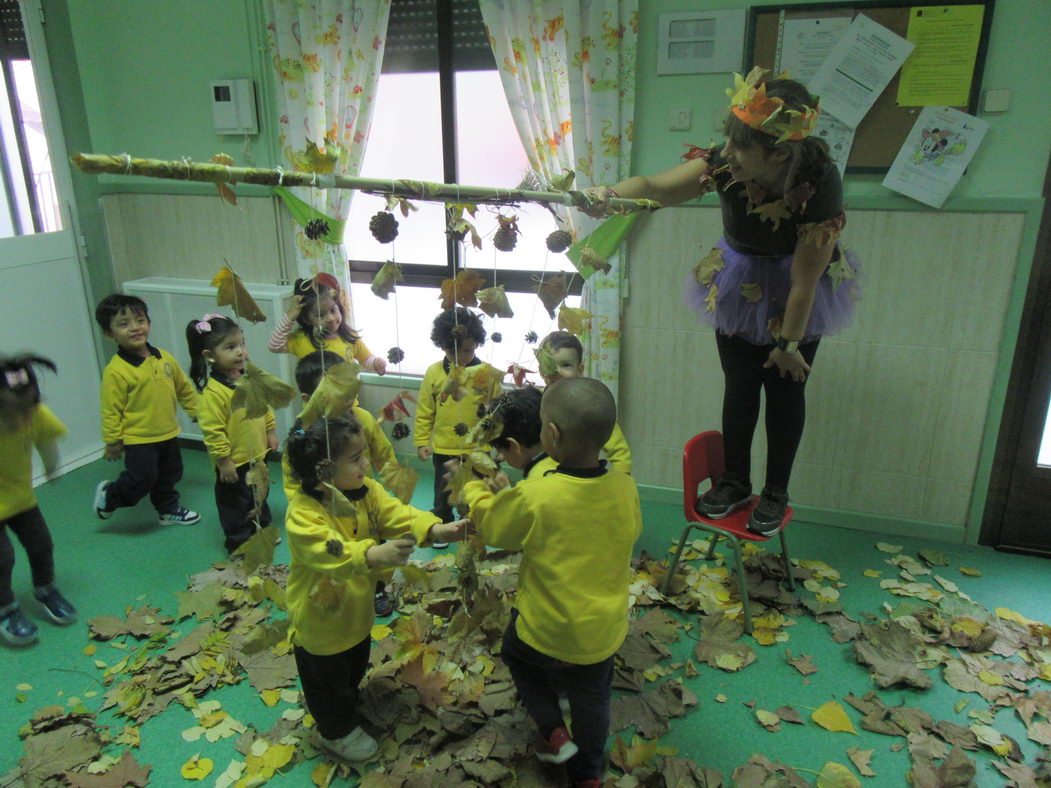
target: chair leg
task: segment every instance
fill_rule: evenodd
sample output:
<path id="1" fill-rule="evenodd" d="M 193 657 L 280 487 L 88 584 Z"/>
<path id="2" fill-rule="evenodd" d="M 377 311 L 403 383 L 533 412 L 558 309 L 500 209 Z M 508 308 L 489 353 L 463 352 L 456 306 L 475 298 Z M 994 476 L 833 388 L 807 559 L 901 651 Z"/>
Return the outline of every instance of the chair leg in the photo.
<path id="1" fill-rule="evenodd" d="M 731 540 L 733 547 L 740 595 L 742 600 L 745 630 L 748 634 L 752 634 L 753 630 L 749 599 L 747 585 L 747 579 L 744 570 L 740 540 L 735 537 L 728 536 L 727 538 Z"/>
<path id="2" fill-rule="evenodd" d="M 713 559 L 718 540 L 719 540 L 719 535 L 712 533 L 709 534 L 710 542 L 709 549 L 706 556 L 705 560 L 710 561 Z"/>
<path id="3" fill-rule="evenodd" d="M 789 556 L 786 537 L 784 529 L 780 531 L 781 551 L 781 555 L 786 571 L 787 586 L 790 591 L 794 591 L 795 585 L 790 557 Z"/>
<path id="4" fill-rule="evenodd" d="M 683 551 L 685 547 L 687 538 L 691 530 L 696 526 L 689 524 L 683 531 L 673 558 L 669 564 L 666 576 L 661 588 L 661 593 L 667 596 L 670 590 L 671 583 L 675 569 L 680 560 Z"/>

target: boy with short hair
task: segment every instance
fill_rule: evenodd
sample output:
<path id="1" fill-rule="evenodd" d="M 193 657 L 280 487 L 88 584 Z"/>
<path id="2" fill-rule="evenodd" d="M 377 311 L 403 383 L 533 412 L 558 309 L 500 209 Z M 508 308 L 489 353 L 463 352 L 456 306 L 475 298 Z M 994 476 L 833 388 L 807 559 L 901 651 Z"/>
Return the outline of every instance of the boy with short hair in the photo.
<path id="1" fill-rule="evenodd" d="M 599 381 L 587 378 L 569 378 L 554 382 L 542 396 L 540 440 L 545 451 L 559 464 L 553 473 L 530 477 L 490 498 L 486 481 L 471 481 L 462 491 L 480 536 L 488 546 L 523 551 L 516 602 L 501 651 L 528 712 L 540 729 L 539 759 L 555 763 L 565 762 L 575 786 L 597 788 L 601 783 L 604 747 L 608 735 L 613 660 L 628 631 L 628 589 L 633 546 L 641 531 L 641 511 L 635 482 L 630 476 L 606 466 L 598 457 L 616 422 L 616 406 L 608 389 Z M 566 728 L 556 690 L 561 684 L 567 691 L 573 723 L 572 738 Z M 488 505 L 475 512 L 475 503 L 488 498 Z"/>
<path id="2" fill-rule="evenodd" d="M 176 402 L 193 418 L 195 414 L 199 395 L 185 373 L 170 353 L 148 343 L 151 326 L 147 305 L 138 297 L 114 293 L 103 299 L 97 306 L 95 315 L 104 335 L 117 343 L 119 349 L 104 369 L 100 391 L 102 432 L 107 460 L 125 459 L 125 469 L 114 482 L 99 482 L 94 498 L 94 510 L 99 519 L 108 519 L 117 508 L 133 506 L 147 494 L 158 513 L 160 524 L 192 525 L 201 519 L 198 513 L 180 505 L 176 484 L 182 477 L 183 466 L 177 439 L 180 429 L 176 416 Z"/>
<path id="3" fill-rule="evenodd" d="M 579 338 L 567 331 L 553 331 L 541 341 L 541 347 L 550 350 L 556 369 L 556 374 L 551 376 L 543 376 L 546 384 L 550 385 L 556 380 L 563 378 L 578 377 L 584 375 L 583 348 Z M 609 439 L 603 448 L 605 456 L 614 467 L 628 474 L 632 472 L 631 451 L 619 424 L 615 424 Z"/>

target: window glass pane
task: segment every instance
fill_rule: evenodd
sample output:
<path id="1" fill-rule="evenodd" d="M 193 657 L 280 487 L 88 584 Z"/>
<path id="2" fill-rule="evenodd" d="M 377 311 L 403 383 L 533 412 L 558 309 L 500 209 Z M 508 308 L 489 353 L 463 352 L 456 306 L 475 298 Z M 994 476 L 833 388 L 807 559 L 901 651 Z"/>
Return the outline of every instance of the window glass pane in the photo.
<path id="1" fill-rule="evenodd" d="M 508 107 L 498 71 L 456 72 L 456 94 L 457 164 L 459 181 L 466 185 L 515 188 L 531 169 Z M 572 271 L 572 265 L 564 254 L 553 255 L 548 252 L 545 242 L 547 235 L 558 228 L 550 211 L 542 206 L 532 203 L 500 209 L 496 206 L 481 206 L 474 223 L 483 236 L 483 251 L 468 246 L 469 267 L 533 270 Z M 490 241 L 497 227 L 496 212 L 517 216 L 521 233 L 513 252 L 497 252 Z"/>
<path id="2" fill-rule="evenodd" d="M 422 375 L 428 366 L 442 358 L 443 354 L 430 340 L 432 321 L 441 312 L 437 289 L 400 286 L 385 301 L 372 294 L 367 284 L 354 283 L 350 286 L 354 309 L 355 327 L 362 331 L 366 343 L 374 353 L 385 357 L 388 348 L 398 346 L 406 353 L 399 372 L 406 374 Z M 515 314 L 513 318 L 499 319 L 482 316 L 489 338 L 477 355 L 497 368 L 505 369 L 514 362 L 534 371 L 537 367 L 532 351 L 536 346 L 525 341 L 526 334 L 533 330 L 541 339 L 548 333 L 557 329 L 557 321 L 551 318 L 535 294 L 509 293 L 508 300 Z M 569 296 L 566 302 L 569 306 L 580 307 L 580 296 Z M 503 335 L 500 343 L 491 341 L 494 331 Z M 540 384 L 540 375 L 532 374 L 526 378 Z M 400 369 L 395 365 L 389 365 L 388 373 L 397 373 Z"/>
<path id="3" fill-rule="evenodd" d="M 50 232 L 62 229 L 61 216 L 50 156 L 31 62 L 27 60 L 16 60 L 11 62 L 12 73 L 19 110 L 21 126 L 26 148 L 40 224 L 39 231 Z"/>
<path id="4" fill-rule="evenodd" d="M 439 88 L 437 72 L 381 74 L 370 133 L 360 176 L 371 178 L 409 179 L 443 182 L 443 176 Z M 345 236 L 345 245 L 351 259 L 382 262 L 392 259 L 402 263 L 447 265 L 444 205 L 413 200 L 418 210 L 405 217 L 395 212 L 399 225 L 397 239 L 391 244 L 379 244 L 368 230 L 369 218 L 385 208 L 385 198 L 359 193 L 352 200 Z"/>

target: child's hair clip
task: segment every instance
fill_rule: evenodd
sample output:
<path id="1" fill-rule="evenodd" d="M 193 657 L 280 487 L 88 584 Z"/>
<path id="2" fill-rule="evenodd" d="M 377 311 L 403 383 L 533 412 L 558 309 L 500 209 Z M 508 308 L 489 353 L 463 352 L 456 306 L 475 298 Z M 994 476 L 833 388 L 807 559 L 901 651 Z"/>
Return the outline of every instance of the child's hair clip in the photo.
<path id="1" fill-rule="evenodd" d="M 27 370 L 23 368 L 9 370 L 4 373 L 7 386 L 12 389 L 21 386 L 29 385 L 29 376 Z"/>

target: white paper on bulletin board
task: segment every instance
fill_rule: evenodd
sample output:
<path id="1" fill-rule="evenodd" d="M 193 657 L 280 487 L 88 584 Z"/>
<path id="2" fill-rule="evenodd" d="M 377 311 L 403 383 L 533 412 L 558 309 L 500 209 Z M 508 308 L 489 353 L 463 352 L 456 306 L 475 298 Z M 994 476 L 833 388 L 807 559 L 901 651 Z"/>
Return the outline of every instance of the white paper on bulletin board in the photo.
<path id="1" fill-rule="evenodd" d="M 746 9 L 713 10 L 662 14 L 659 17 L 657 75 L 703 73 L 728 73 L 740 70 L 742 65 L 746 20 Z"/>
<path id="2" fill-rule="evenodd" d="M 778 40 L 778 47 L 774 73 L 787 72 L 789 77 L 805 84 L 814 76 L 842 35 L 850 25 L 851 19 L 846 16 L 801 19 L 785 18 L 781 24 Z"/>

